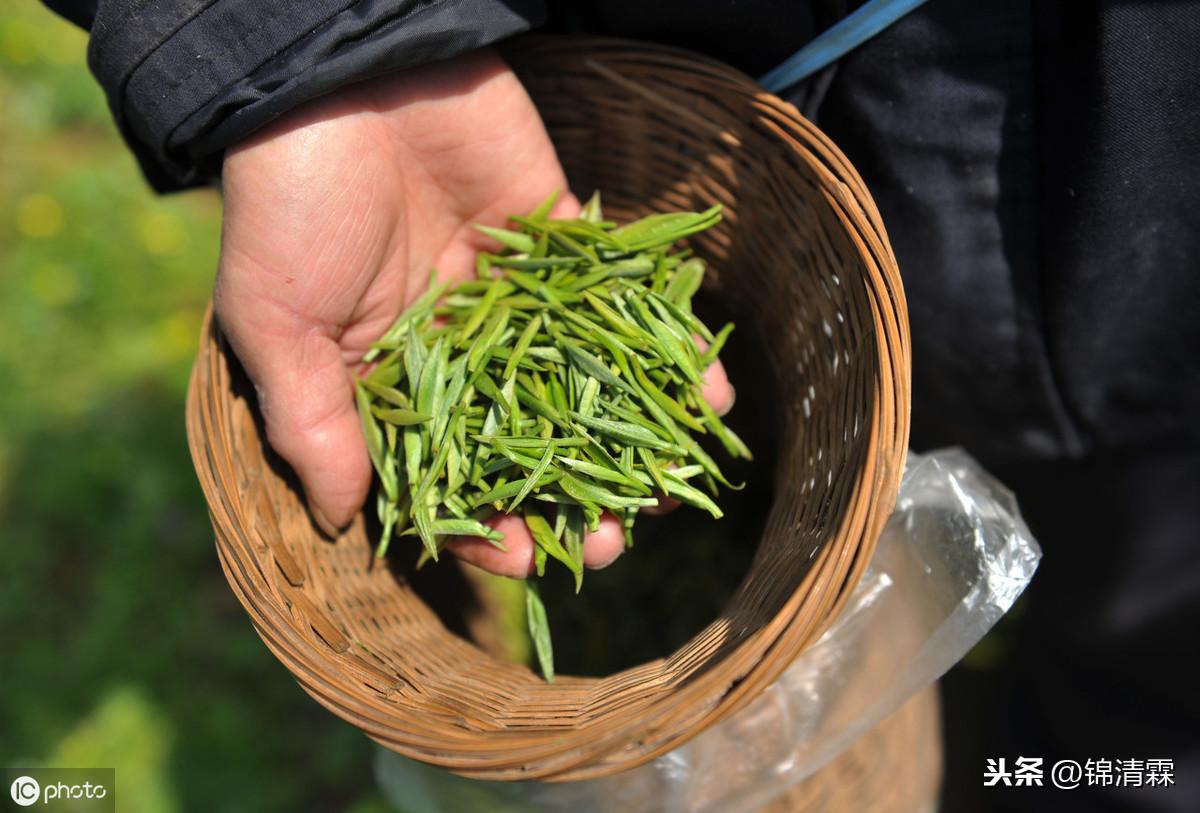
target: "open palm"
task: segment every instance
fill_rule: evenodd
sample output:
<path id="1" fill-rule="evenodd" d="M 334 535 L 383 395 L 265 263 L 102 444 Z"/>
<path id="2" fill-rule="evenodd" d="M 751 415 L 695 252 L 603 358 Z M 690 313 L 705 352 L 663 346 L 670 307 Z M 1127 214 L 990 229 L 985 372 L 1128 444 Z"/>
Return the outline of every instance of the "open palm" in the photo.
<path id="1" fill-rule="evenodd" d="M 214 302 L 223 328 L 257 388 L 270 443 L 298 472 L 316 521 L 330 534 L 346 524 L 360 508 L 369 488 L 371 469 L 353 399 L 352 374 L 367 347 L 425 287 L 431 267 L 443 278 L 466 278 L 474 272 L 473 254 L 488 243 L 470 224 L 501 224 L 509 213 L 527 211 L 567 183 L 539 116 L 520 83 L 500 59 L 485 51 L 377 79 L 339 91 L 292 113 L 229 152 L 224 162 L 225 222 Z M 503 516 L 493 523 L 505 533 L 506 554 L 479 540 L 459 540 L 450 546 L 459 556 L 503 575 L 527 575 L 534 545 L 521 521 Z M 585 563 L 599 567 L 615 558 L 623 546 L 620 525 L 610 518 L 585 544 Z M 719 410 L 733 401 L 723 370 L 710 371 L 706 396 Z M 566 195 L 555 213 L 570 216 L 579 204 Z"/>

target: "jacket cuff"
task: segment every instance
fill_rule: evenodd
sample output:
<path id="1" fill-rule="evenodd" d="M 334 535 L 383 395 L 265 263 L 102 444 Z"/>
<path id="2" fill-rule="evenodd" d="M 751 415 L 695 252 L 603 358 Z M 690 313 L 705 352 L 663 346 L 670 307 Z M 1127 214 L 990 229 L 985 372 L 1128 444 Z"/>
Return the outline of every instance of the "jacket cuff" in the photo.
<path id="1" fill-rule="evenodd" d="M 463 53 L 544 23 L 543 3 L 532 0 L 312 0 L 298 3 L 293 0 L 194 0 L 176 5 L 176 11 L 188 10 L 186 19 L 175 18 L 173 32 L 165 18 L 107 28 L 102 13 L 93 28 L 88 60 L 106 92 L 119 128 L 137 156 L 149 182 L 157 191 L 170 191 L 206 183 L 218 175 L 224 150 L 295 106 L 343 86 L 378 75 Z"/>

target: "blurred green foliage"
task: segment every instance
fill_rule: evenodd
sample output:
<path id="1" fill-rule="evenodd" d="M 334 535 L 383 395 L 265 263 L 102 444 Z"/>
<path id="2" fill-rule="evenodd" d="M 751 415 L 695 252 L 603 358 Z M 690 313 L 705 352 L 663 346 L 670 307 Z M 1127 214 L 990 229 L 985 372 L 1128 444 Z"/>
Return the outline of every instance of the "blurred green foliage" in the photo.
<path id="1" fill-rule="evenodd" d="M 120 809 L 141 811 L 372 809 L 369 741 L 309 700 L 258 639 L 219 571 L 204 505 L 187 453 L 182 416 L 186 382 L 216 261 L 220 206 L 211 190 L 162 198 L 152 195 L 111 123 L 102 94 L 85 69 L 86 36 L 34 3 L 4 3 L 0 10 L 0 549 L 5 557 L 0 579 L 0 764 L 81 764 L 116 768 Z"/>

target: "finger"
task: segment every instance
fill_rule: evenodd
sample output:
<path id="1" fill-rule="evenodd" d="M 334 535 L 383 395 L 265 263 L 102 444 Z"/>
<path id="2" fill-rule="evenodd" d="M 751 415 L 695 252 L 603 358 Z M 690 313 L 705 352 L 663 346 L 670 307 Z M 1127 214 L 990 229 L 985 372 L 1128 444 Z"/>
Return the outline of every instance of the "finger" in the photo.
<path id="1" fill-rule="evenodd" d="M 476 537 L 459 537 L 449 541 L 446 547 L 459 559 L 498 575 L 513 578 L 525 578 L 535 573 L 534 552 L 535 543 L 525 523 L 517 516 L 504 514 L 489 520 L 487 524 L 502 533 L 505 550 L 501 550 L 484 539 Z M 590 569 L 602 569 L 616 560 L 624 550 L 624 532 L 621 523 L 613 514 L 603 513 L 597 531 L 586 533 L 583 554 L 584 565 Z"/>
<path id="2" fill-rule="evenodd" d="M 273 316 L 269 307 L 257 308 L 245 299 L 222 297 L 218 287 L 217 308 L 221 325 L 256 388 L 270 445 L 293 467 L 302 482 L 315 523 L 330 536 L 349 523 L 364 502 L 370 484 L 371 468 L 354 402 L 352 381 L 337 343 L 324 332 L 285 315 Z"/>
<path id="3" fill-rule="evenodd" d="M 719 359 L 714 361 L 702 374 L 702 395 L 708 403 L 719 416 L 724 416 L 731 410 L 735 402 L 736 394 L 723 365 Z M 707 350 L 708 344 L 703 338 L 697 335 L 693 335 L 693 339 L 701 352 Z"/>
<path id="4" fill-rule="evenodd" d="M 720 360 L 714 362 L 703 372 L 702 394 L 704 398 L 717 414 L 721 416 L 727 415 L 735 403 L 736 393 Z"/>
<path id="5" fill-rule="evenodd" d="M 574 218 L 578 216 L 581 210 L 581 205 L 576 197 L 569 190 L 565 190 L 551 210 L 549 216 L 556 219 L 565 219 Z"/>
<path id="6" fill-rule="evenodd" d="M 585 566 L 591 569 L 601 569 L 613 563 L 625 550 L 624 531 L 621 521 L 611 513 L 606 512 L 601 515 L 598 529 L 594 532 L 589 532 L 585 537 L 583 556 Z"/>
<path id="7" fill-rule="evenodd" d="M 490 519 L 485 523 L 504 534 L 502 542 L 506 550 L 499 549 L 486 540 L 478 537 L 459 537 L 447 542 L 447 549 L 460 559 L 497 575 L 513 578 L 524 578 L 534 573 L 534 541 L 525 523 L 518 516 L 503 514 Z"/>

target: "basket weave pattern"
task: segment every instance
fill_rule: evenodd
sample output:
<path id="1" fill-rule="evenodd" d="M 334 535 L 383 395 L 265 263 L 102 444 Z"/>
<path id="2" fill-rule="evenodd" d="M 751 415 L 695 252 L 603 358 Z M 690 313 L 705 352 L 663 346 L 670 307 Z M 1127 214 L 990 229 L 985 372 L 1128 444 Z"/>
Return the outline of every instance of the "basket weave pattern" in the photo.
<path id="1" fill-rule="evenodd" d="M 910 363 L 907 318 L 895 262 L 877 211 L 856 172 L 828 139 L 794 110 L 728 67 L 675 50 L 613 41 L 536 39 L 506 53 L 537 103 L 576 192 L 602 189 L 606 214 L 620 221 L 654 211 L 726 206 L 726 220 L 690 243 L 712 268 L 706 286 L 729 301 L 742 330 L 756 331 L 774 378 L 778 455 L 773 506 L 751 568 L 724 613 L 672 655 L 601 679 L 562 676 L 550 686 L 529 669 L 497 659 L 451 632 L 395 568 L 372 566 L 371 540 L 362 516 L 334 543 L 313 528 L 291 474 L 266 447 L 251 391 L 215 320 L 207 321 L 188 396 L 187 422 L 192 454 L 212 515 L 218 553 L 229 582 L 266 644 L 314 699 L 397 752 L 476 777 L 494 779 L 573 779 L 613 774 L 664 753 L 737 709 L 773 680 L 836 616 L 861 574 L 895 498 L 907 443 Z"/>

